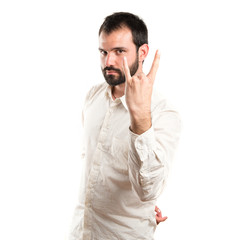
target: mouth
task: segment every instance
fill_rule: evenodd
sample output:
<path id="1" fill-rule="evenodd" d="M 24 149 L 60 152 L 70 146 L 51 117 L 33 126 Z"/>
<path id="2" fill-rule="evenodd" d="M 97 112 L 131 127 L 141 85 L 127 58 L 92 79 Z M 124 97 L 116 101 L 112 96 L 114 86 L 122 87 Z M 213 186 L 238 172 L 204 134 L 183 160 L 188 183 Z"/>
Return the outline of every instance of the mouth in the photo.
<path id="1" fill-rule="evenodd" d="M 118 74 L 118 72 L 113 70 L 106 70 L 106 74 L 109 75 L 114 75 Z"/>

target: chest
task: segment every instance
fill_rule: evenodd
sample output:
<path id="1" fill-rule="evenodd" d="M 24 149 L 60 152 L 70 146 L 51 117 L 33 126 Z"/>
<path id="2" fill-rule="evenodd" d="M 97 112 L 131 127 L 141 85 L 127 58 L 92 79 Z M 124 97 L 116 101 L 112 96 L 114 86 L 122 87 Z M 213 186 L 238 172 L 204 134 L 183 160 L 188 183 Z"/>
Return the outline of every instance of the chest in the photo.
<path id="1" fill-rule="evenodd" d="M 127 149 L 128 141 L 128 135 L 130 123 L 129 113 L 123 105 L 120 100 L 118 102 L 114 102 L 109 99 L 102 97 L 100 97 L 90 103 L 86 108 L 84 115 L 84 139 L 86 140 L 86 144 L 91 147 L 100 147 L 103 151 L 110 152 L 114 152 L 116 147 L 122 149 Z"/>

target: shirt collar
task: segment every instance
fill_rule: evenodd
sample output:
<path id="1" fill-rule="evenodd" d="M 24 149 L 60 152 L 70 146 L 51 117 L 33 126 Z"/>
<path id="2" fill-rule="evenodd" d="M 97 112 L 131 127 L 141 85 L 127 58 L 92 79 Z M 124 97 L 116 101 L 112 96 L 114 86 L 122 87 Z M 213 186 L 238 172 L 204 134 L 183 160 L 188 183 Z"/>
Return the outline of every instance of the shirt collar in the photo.
<path id="1" fill-rule="evenodd" d="M 123 95 L 120 99 L 123 105 L 128 112 L 128 109 L 125 98 L 125 95 Z"/>
<path id="2" fill-rule="evenodd" d="M 112 100 L 110 101 L 114 101 L 112 95 L 112 87 L 109 85 L 108 84 L 106 91 L 106 95 Z M 125 98 L 125 95 L 123 95 L 123 96 L 115 100 L 116 101 L 121 101 L 121 102 L 126 110 L 128 111 L 128 109 Z"/>
<path id="3" fill-rule="evenodd" d="M 106 95 L 110 98 L 110 100 L 117 103 L 116 101 L 120 101 L 123 105 L 126 110 L 129 111 L 126 103 L 125 95 L 123 95 L 123 96 L 119 98 L 114 101 L 112 97 L 112 87 L 106 83 L 107 85 L 106 91 Z M 157 91 L 154 87 L 153 89 L 152 95 L 151 108 L 154 109 L 155 107 L 155 106 L 159 101 L 162 97 L 160 93 L 160 96 L 158 90 Z"/>

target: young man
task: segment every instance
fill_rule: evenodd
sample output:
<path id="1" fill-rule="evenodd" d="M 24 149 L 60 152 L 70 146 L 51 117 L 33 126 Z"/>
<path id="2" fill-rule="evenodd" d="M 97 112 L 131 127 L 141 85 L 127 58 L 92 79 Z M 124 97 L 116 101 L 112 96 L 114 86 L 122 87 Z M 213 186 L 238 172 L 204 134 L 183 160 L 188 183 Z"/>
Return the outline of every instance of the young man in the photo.
<path id="1" fill-rule="evenodd" d="M 156 201 L 162 191 L 166 181 L 173 156 L 179 138 L 180 126 L 179 114 L 172 108 L 162 96 L 156 93 L 153 86 L 161 56 L 156 52 L 149 74 L 144 74 L 142 68 L 143 63 L 149 52 L 147 27 L 139 17 L 129 13 L 116 13 L 106 18 L 99 31 L 99 49 L 101 57 L 101 67 L 106 82 L 93 87 L 87 94 L 83 112 L 84 139 L 82 153 L 82 159 L 84 165 L 80 190 L 79 202 L 75 210 L 71 232 L 70 240 L 113 240 L 117 239 L 128 240 L 144 239 L 149 240 L 153 239 L 157 219 L 163 219 L 157 208 L 157 218 L 155 218 L 154 210 Z"/>

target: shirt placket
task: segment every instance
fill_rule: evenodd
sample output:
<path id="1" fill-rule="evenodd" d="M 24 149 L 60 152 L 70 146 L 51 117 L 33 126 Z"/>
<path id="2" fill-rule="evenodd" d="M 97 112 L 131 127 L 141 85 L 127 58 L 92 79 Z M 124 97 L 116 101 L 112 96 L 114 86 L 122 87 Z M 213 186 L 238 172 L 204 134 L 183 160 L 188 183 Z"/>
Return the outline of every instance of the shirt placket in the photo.
<path id="1" fill-rule="evenodd" d="M 86 191 L 85 205 L 84 218 L 84 224 L 83 239 L 86 240 L 91 239 L 92 229 L 92 225 L 94 224 L 92 216 L 93 212 L 92 207 L 94 192 L 94 185 L 95 187 L 98 179 L 98 178 L 100 167 L 102 161 L 101 160 L 104 153 L 105 152 L 109 151 L 110 145 L 111 147 L 111 142 L 108 138 L 109 133 L 110 129 L 109 127 L 110 125 L 110 120 L 115 108 L 119 103 L 119 101 L 114 101 L 114 102 L 110 100 L 109 107 L 105 115 L 104 120 L 102 126 L 100 130 L 97 146 L 93 160 L 92 167 L 89 175 L 87 188 Z"/>

